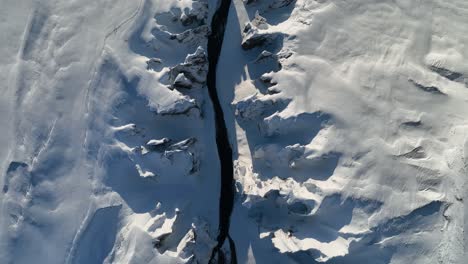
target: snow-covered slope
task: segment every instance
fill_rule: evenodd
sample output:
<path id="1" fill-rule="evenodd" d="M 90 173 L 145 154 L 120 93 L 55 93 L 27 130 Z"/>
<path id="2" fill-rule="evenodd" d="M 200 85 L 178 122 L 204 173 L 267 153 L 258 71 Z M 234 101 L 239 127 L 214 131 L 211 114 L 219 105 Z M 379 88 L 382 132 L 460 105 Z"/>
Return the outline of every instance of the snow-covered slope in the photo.
<path id="1" fill-rule="evenodd" d="M 223 32 L 210 32 L 223 26 L 211 27 L 212 16 L 220 6 L 218 0 L 178 0 L 24 1 L 0 0 L 0 126 L 2 130 L 0 137 L 0 263 L 202 263 L 226 261 L 236 263 L 464 263 L 465 190 L 468 122 L 468 3 L 463 0 L 444 1 L 378 0 L 232 0 L 216 72 L 209 72 L 215 51 L 207 49 Z M 222 161 L 233 159 L 234 175 L 221 174 Z M 219 245 L 221 233 L 231 224 L 227 243 Z M 235 197 L 226 192 L 232 175 L 235 181 Z M 230 158 L 222 151 L 227 139 L 234 153 Z M 219 141 L 220 125 L 227 129 L 229 138 Z M 208 77 L 216 75 L 216 83 L 210 87 Z M 217 108 L 213 96 L 218 96 L 222 109 Z M 228 208 L 234 198 L 234 211 Z"/>
<path id="2" fill-rule="evenodd" d="M 3 1 L 2 16 L 2 92 L 2 171 L 0 263 L 142 263 L 181 262 L 192 257 L 203 263 L 207 261 L 215 244 L 218 216 L 219 176 L 212 113 L 204 84 L 206 76 L 206 26 L 208 19 L 207 3 L 186 1 L 38 1 L 21 5 Z M 185 10 L 191 21 L 174 23 L 167 11 Z M 191 89 L 176 86 L 178 81 L 170 79 L 179 73 L 194 76 L 185 76 L 194 84 Z M 201 30 L 193 35 L 176 35 L 187 28 Z M 170 36 L 182 36 L 175 40 Z"/>
<path id="3" fill-rule="evenodd" d="M 231 27 L 237 46 L 225 46 L 225 64 L 234 59 L 237 63 L 236 75 L 225 87 L 227 104 L 232 101 L 233 124 L 238 152 L 236 174 L 240 196 L 234 219 L 242 223 L 236 234 L 239 258 L 260 263 L 272 252 L 277 255 L 278 263 L 308 263 L 312 261 L 333 263 L 460 263 L 463 255 L 463 186 L 466 175 L 467 100 L 468 40 L 462 30 L 468 26 L 468 7 L 464 1 L 303 1 L 258 1 L 245 5 L 238 3 L 232 11 Z M 245 225 L 252 226 L 248 235 L 243 232 Z M 224 74 L 232 75 L 230 68 Z M 236 86 L 233 92 L 228 86 Z"/>

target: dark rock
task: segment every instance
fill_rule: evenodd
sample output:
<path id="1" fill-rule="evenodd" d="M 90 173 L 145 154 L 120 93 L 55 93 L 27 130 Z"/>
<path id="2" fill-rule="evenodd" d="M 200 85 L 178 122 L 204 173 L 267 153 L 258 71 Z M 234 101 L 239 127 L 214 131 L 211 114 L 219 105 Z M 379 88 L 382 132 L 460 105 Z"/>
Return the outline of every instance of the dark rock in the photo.
<path id="1" fill-rule="evenodd" d="M 455 81 L 459 81 L 463 76 L 463 74 L 449 70 L 448 69 L 436 66 L 430 66 L 430 69 L 440 75 L 450 80 Z"/>
<path id="2" fill-rule="evenodd" d="M 190 147 L 194 145 L 197 141 L 197 139 L 193 137 L 191 138 L 189 138 L 176 143 L 170 146 L 169 146 L 167 150 L 186 150 Z"/>
<path id="3" fill-rule="evenodd" d="M 192 42 L 198 40 L 203 40 L 210 34 L 210 30 L 208 26 L 207 25 L 203 25 L 193 29 L 189 29 L 181 33 L 177 34 L 171 34 L 169 38 L 177 41 L 183 43 Z"/>
<path id="4" fill-rule="evenodd" d="M 239 101 L 236 105 L 236 115 L 240 118 L 244 120 L 252 120 L 266 116 L 276 111 L 285 107 L 291 100 L 286 99 L 276 98 L 268 95 L 260 97 L 256 94 Z"/>
<path id="5" fill-rule="evenodd" d="M 409 152 L 399 155 L 398 156 L 398 157 L 402 157 L 410 159 L 421 159 L 426 158 L 426 154 L 424 151 L 423 147 L 420 146 L 415 148 Z"/>
<path id="6" fill-rule="evenodd" d="M 266 20 L 264 17 L 260 16 L 258 12 L 257 12 L 254 19 L 250 22 L 245 25 L 243 32 L 243 39 L 241 44 L 242 48 L 246 50 L 251 49 L 258 46 L 261 46 L 270 42 L 275 38 L 275 34 L 271 33 L 261 32 L 269 28 Z"/>
<path id="7" fill-rule="evenodd" d="M 439 88 L 438 88 L 434 86 L 425 86 L 421 84 L 416 82 L 413 80 L 409 79 L 409 83 L 410 82 L 415 86 L 421 90 L 427 92 L 432 93 L 438 95 L 446 95 L 446 94 L 440 91 Z"/>
<path id="8" fill-rule="evenodd" d="M 410 121 L 402 123 L 403 126 L 414 127 L 418 127 L 422 125 L 422 123 L 419 119 L 419 121 Z"/>
<path id="9" fill-rule="evenodd" d="M 188 80 L 193 83 L 191 85 L 200 86 L 205 85 L 208 71 L 208 62 L 206 54 L 203 48 L 198 47 L 195 53 L 188 55 L 183 63 L 179 64 L 174 67 L 170 69 L 169 76 L 169 81 L 174 85 L 178 78 L 179 84 L 188 85 L 187 79 Z M 179 74 L 183 74 L 183 80 L 181 75 Z"/>
<path id="10" fill-rule="evenodd" d="M 152 58 L 146 62 L 147 64 L 147 70 L 154 70 L 156 71 L 161 69 L 162 67 L 162 63 L 161 59 L 157 58 Z"/>
<path id="11" fill-rule="evenodd" d="M 188 26 L 192 24 L 196 23 L 200 25 L 205 24 L 208 16 L 208 3 L 205 1 L 198 1 L 194 0 L 192 3 L 192 8 L 182 14 L 180 18 L 181 22 L 184 26 Z"/>
<path id="12" fill-rule="evenodd" d="M 200 111 L 199 107 L 195 99 L 191 98 L 187 96 L 182 96 L 181 98 L 176 100 L 172 105 L 163 109 L 158 110 L 156 114 L 165 115 L 174 115 L 187 114 L 193 109 Z"/>
<path id="13" fill-rule="evenodd" d="M 273 42 L 278 36 L 278 34 L 276 33 L 262 33 L 255 29 L 250 31 L 245 34 L 242 42 L 241 45 L 244 50 L 248 50 L 252 49 L 256 47 L 263 46 Z"/>
<path id="14" fill-rule="evenodd" d="M 168 144 L 170 144 L 171 140 L 168 138 L 161 138 L 163 139 L 155 140 L 151 140 L 146 143 L 148 150 L 153 151 L 163 151 L 166 147 L 167 149 Z"/>
<path id="15" fill-rule="evenodd" d="M 173 85 L 173 87 L 177 89 L 178 88 L 191 88 L 192 86 L 192 82 L 186 77 L 184 73 L 179 73 L 175 79 Z"/>

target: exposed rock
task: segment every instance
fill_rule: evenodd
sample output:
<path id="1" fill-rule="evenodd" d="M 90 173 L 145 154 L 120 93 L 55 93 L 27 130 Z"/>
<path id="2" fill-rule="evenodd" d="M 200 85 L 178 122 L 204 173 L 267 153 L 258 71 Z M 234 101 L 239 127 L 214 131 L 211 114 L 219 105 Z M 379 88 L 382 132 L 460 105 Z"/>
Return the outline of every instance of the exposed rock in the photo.
<path id="1" fill-rule="evenodd" d="M 193 146 L 197 141 L 197 139 L 192 137 L 193 138 L 189 138 L 176 143 L 168 147 L 168 150 L 172 151 L 175 150 L 186 150 Z"/>
<path id="2" fill-rule="evenodd" d="M 184 140 L 183 140 L 172 145 L 166 148 L 166 149 L 163 154 L 164 156 L 170 160 L 172 160 L 173 155 L 183 153 L 188 156 L 191 161 L 191 167 L 189 171 L 192 174 L 198 171 L 200 162 L 197 156 L 195 155 L 196 151 L 194 148 L 194 144 L 197 142 L 196 138 L 189 138 Z"/>
<path id="3" fill-rule="evenodd" d="M 290 145 L 283 148 L 278 145 L 274 144 L 268 144 L 259 147 L 255 149 L 254 156 L 253 154 L 254 159 L 261 160 L 267 163 L 266 165 L 270 167 L 285 167 L 294 168 L 295 161 L 303 157 L 305 149 L 305 146 L 298 144 Z"/>
<path id="4" fill-rule="evenodd" d="M 276 55 L 275 55 L 272 53 L 268 51 L 264 50 L 265 51 L 262 51 L 260 55 L 255 59 L 255 62 L 258 63 L 268 59 L 277 59 Z"/>
<path id="5" fill-rule="evenodd" d="M 460 82 L 465 82 L 465 80 L 463 74 L 456 72 L 453 71 L 442 67 L 436 66 L 432 65 L 434 66 L 430 66 L 430 69 L 440 75 L 450 80 Z"/>
<path id="6" fill-rule="evenodd" d="M 241 118 L 245 120 L 251 120 L 263 117 L 283 107 L 289 103 L 289 100 L 277 98 L 272 96 L 260 96 L 257 94 L 252 95 L 246 98 L 241 101 L 237 102 L 236 107 L 236 115 Z"/>
<path id="7" fill-rule="evenodd" d="M 18 179 L 23 179 L 27 177 L 21 177 L 24 175 L 29 175 L 29 167 L 26 163 L 17 161 L 11 161 L 6 172 L 5 178 L 5 182 L 3 187 L 3 191 L 4 193 L 8 192 L 8 191 L 10 187 L 10 183 L 13 187 L 13 191 L 17 191 L 24 192 L 27 190 L 23 189 L 23 186 L 24 183 L 20 180 L 15 180 L 15 176 Z"/>
<path id="8" fill-rule="evenodd" d="M 147 70 L 158 70 L 162 68 L 162 60 L 158 58 L 152 58 L 146 62 L 147 64 Z"/>
<path id="9" fill-rule="evenodd" d="M 151 151 L 161 151 L 172 141 L 168 138 L 163 138 L 158 140 L 154 139 L 150 140 L 146 143 L 146 147 Z"/>
<path id="10" fill-rule="evenodd" d="M 208 71 L 208 62 L 206 53 L 202 47 L 198 47 L 195 53 L 187 55 L 184 63 L 179 64 L 169 70 L 169 79 L 174 85 L 177 80 L 181 84 L 189 86 L 197 87 L 201 87 L 206 83 L 206 79 Z M 182 73 L 183 77 L 179 75 Z M 189 85 L 188 81 L 190 81 L 190 85 Z"/>
<path id="11" fill-rule="evenodd" d="M 440 89 L 434 86 L 426 86 L 419 83 L 411 79 L 409 79 L 410 84 L 411 83 L 418 88 L 423 91 L 431 93 L 438 95 L 446 95 L 446 94 L 440 91 Z"/>
<path id="12" fill-rule="evenodd" d="M 243 40 L 241 44 L 243 49 L 248 50 L 254 48 L 258 46 L 261 46 L 272 41 L 275 37 L 275 35 L 270 33 L 259 33 L 259 31 L 255 29 L 251 30 L 249 30 L 244 36 Z"/>
<path id="13" fill-rule="evenodd" d="M 402 157 L 410 159 L 421 159 L 426 158 L 426 154 L 424 151 L 423 147 L 420 146 L 415 148 L 409 152 L 399 155 L 398 156 L 398 157 Z"/>
<path id="14" fill-rule="evenodd" d="M 257 12 L 254 19 L 246 24 L 243 31 L 243 39 L 241 44 L 243 49 L 247 50 L 255 47 L 260 46 L 272 41 L 275 37 L 274 33 L 264 32 L 268 29 L 268 25 L 265 18 L 261 17 Z"/>
<path id="15" fill-rule="evenodd" d="M 205 1 L 193 1 L 192 4 L 192 8 L 182 14 L 180 18 L 181 22 L 184 26 L 187 26 L 196 23 L 200 25 L 202 24 L 206 24 L 206 20 L 208 16 L 208 3 Z"/>
<path id="16" fill-rule="evenodd" d="M 284 49 L 286 50 L 281 50 L 277 55 L 278 59 L 283 60 L 290 58 L 294 53 L 294 52 L 288 49 Z"/>
<path id="17" fill-rule="evenodd" d="M 262 17 L 259 13 L 258 10 L 255 14 L 254 19 L 250 22 L 251 26 L 252 26 L 259 29 L 264 30 L 268 29 L 268 24 L 266 18 Z"/>
<path id="18" fill-rule="evenodd" d="M 181 240 L 177 247 L 178 256 L 187 261 L 184 263 L 208 263 L 211 253 L 212 249 L 216 246 L 216 241 L 211 237 L 209 232 L 209 228 L 206 222 L 199 220 L 197 220 L 191 227 L 186 234 Z"/>
<path id="19" fill-rule="evenodd" d="M 203 64 L 208 62 L 207 56 L 206 53 L 202 47 L 198 47 L 195 53 L 187 55 L 185 62 L 187 64 Z"/>
<path id="20" fill-rule="evenodd" d="M 412 127 L 418 127 L 422 125 L 422 123 L 419 119 L 418 121 L 411 121 L 403 122 L 402 124 L 403 126 Z"/>
<path id="21" fill-rule="evenodd" d="M 265 213 L 265 210 L 270 210 L 275 207 L 276 217 L 280 218 L 283 217 L 288 217 L 292 215 L 299 217 L 303 217 L 309 215 L 316 205 L 316 201 L 311 199 L 307 199 L 299 198 L 295 197 L 294 193 L 286 192 L 277 188 L 267 191 L 262 197 L 254 196 L 250 197 L 255 201 L 250 209 L 249 214 L 251 217 L 256 218 L 258 222 L 263 222 L 262 224 L 269 226 L 273 224 L 274 220 L 267 223 L 262 219 L 261 215 Z M 291 231 L 296 228 L 292 227 L 289 227 Z M 282 183 L 287 184 L 287 181 Z"/>
<path id="22" fill-rule="evenodd" d="M 182 43 L 186 43 L 195 41 L 199 40 L 203 40 L 209 35 L 210 31 L 209 27 L 207 25 L 203 25 L 193 29 L 189 29 L 181 33 L 177 34 L 171 34 L 169 39 L 173 39 L 178 41 Z"/>
<path id="23" fill-rule="evenodd" d="M 160 251 L 162 254 L 165 250 L 164 240 L 173 233 L 173 228 L 179 214 L 179 210 L 175 209 L 174 217 L 170 218 L 165 214 L 167 213 L 158 214 L 148 220 L 148 221 L 145 225 L 145 229 L 148 234 L 152 237 L 154 247 Z M 160 204 L 157 205 L 160 206 Z"/>
<path id="24" fill-rule="evenodd" d="M 330 122 L 332 117 L 328 114 L 323 112 L 318 111 L 313 113 L 302 113 L 297 115 L 287 116 L 288 117 L 283 116 L 279 113 L 275 113 L 268 117 L 264 118 L 263 122 L 259 124 L 260 133 L 264 136 L 268 137 L 275 136 L 290 134 L 290 135 L 294 133 L 298 136 L 302 134 L 305 129 L 310 131 L 314 130 L 319 131 L 324 127 Z"/>
<path id="25" fill-rule="evenodd" d="M 171 115 L 186 114 L 191 110 L 196 108 L 199 112 L 199 107 L 195 99 L 193 99 L 187 96 L 183 95 L 178 99 L 173 102 L 170 106 L 158 110 L 157 113 L 161 115 Z"/>
<path id="26" fill-rule="evenodd" d="M 186 77 L 184 73 L 179 73 L 176 77 L 174 81 L 173 86 L 175 88 L 191 88 L 192 84 L 191 80 L 190 80 Z"/>
<path id="27" fill-rule="evenodd" d="M 180 161 L 181 156 L 183 161 L 178 166 L 183 163 L 187 173 L 193 174 L 199 170 L 200 161 L 199 160 L 196 149 L 194 145 L 197 141 L 196 138 L 189 138 L 175 143 L 171 145 L 170 144 L 172 140 L 168 138 L 163 138 L 161 139 L 153 139 L 147 142 L 145 146 L 142 146 L 134 148 L 134 152 L 143 155 L 153 152 L 157 152 L 164 158 L 171 162 L 179 160 Z M 144 170 L 140 165 L 136 164 L 136 168 L 140 176 L 145 178 L 157 176 L 153 172 Z"/>
<path id="28" fill-rule="evenodd" d="M 261 52 L 254 61 L 254 63 L 258 64 L 262 63 L 272 71 L 276 72 L 282 69 L 282 66 L 279 60 L 277 55 L 265 50 Z"/>
<path id="29" fill-rule="evenodd" d="M 181 23 L 185 26 L 187 26 L 193 23 L 193 19 L 190 17 L 185 13 L 183 13 L 180 18 Z"/>
<path id="30" fill-rule="evenodd" d="M 261 82 L 269 86 L 272 86 L 277 84 L 277 82 L 275 81 L 273 81 L 272 76 L 268 74 L 263 74 L 259 79 Z"/>

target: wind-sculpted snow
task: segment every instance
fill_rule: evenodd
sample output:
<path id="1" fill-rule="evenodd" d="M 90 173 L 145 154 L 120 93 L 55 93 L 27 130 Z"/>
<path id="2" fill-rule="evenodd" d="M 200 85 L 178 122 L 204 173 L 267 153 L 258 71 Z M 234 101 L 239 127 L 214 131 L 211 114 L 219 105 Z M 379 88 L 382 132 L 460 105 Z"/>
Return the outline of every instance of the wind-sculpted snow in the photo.
<path id="1" fill-rule="evenodd" d="M 233 0 L 227 13 L 213 20 L 213 14 L 223 6 L 216 0 L 19 1 L 1 0 L 0 5 L 0 88 L 0 146 L 0 263 L 134 263 L 224 263 L 312 263 L 347 264 L 466 263 L 465 207 L 468 116 L 468 34 L 468 3 L 463 0 L 443 1 L 379 0 Z M 227 24 L 210 24 L 227 18 Z M 234 170 L 235 190 L 230 176 Z"/>
<path id="2" fill-rule="evenodd" d="M 2 118 L 11 112 L 15 116 L 5 120 L 10 142 L 2 152 L 2 194 L 0 263 L 185 263 L 189 261 L 207 262 L 215 243 L 218 220 L 219 175 L 213 172 L 219 167 L 214 142 L 214 125 L 204 81 L 206 63 L 200 60 L 207 37 L 198 28 L 206 27 L 208 19 L 207 2 L 172 1 L 161 4 L 156 1 L 79 2 L 59 1 L 48 2 L 40 1 L 33 5 L 23 3 L 24 11 L 15 8 L 13 3 L 1 4 L 22 16 L 8 16 L 1 29 L 14 39 L 2 45 L 2 55 L 10 52 L 18 55 L 2 58 L 1 69 L 12 68 L 9 74 L 2 75 L 6 96 L 10 96 L 8 105 L 2 97 Z M 172 89 L 167 82 L 168 72 L 177 65 L 182 65 L 181 70 L 194 85 L 190 89 Z M 172 10 L 180 10 L 168 24 L 155 18 Z M 174 39 L 180 26 L 194 32 Z M 160 34 L 161 27 L 163 22 L 168 34 Z M 181 48 L 175 53 L 173 49 L 177 44 Z M 166 137 L 164 144 L 154 144 Z"/>
<path id="3" fill-rule="evenodd" d="M 114 41 L 101 68 L 101 79 L 96 85 L 103 93 L 96 102 L 107 101 L 108 108 L 103 109 L 97 104 L 96 108 L 106 114 L 100 117 L 108 143 L 102 144 L 97 154 L 102 166 L 102 188 L 117 193 L 125 206 L 117 237 L 111 253 L 106 258 L 105 263 L 168 263 L 207 262 L 215 243 L 217 224 L 219 178 L 215 171 L 219 165 L 216 159 L 213 126 L 205 85 L 207 59 L 204 50 L 205 40 L 204 35 L 198 36 L 196 29 L 205 26 L 203 21 L 196 27 L 192 28 L 190 23 L 184 22 L 187 32 L 193 30 L 194 36 L 181 52 L 187 52 L 177 61 L 173 58 L 167 60 L 164 56 L 173 51 L 171 46 L 161 46 L 160 43 L 166 41 L 178 46 L 180 42 L 169 35 L 158 34 L 158 13 L 166 14 L 172 10 L 190 10 L 188 6 L 171 5 L 165 9 L 147 2 L 137 23 L 128 30 L 122 32 L 121 38 L 130 37 L 129 43 Z M 163 26 L 168 32 L 179 27 L 181 12 L 174 12 L 174 18 Z M 161 64 L 160 68 L 150 68 L 148 61 Z M 185 102 L 192 102 L 197 107 L 185 108 Z M 185 87 L 181 87 L 181 75 L 185 75 Z M 106 92 L 102 87 L 108 87 Z"/>
<path id="4" fill-rule="evenodd" d="M 308 263 L 318 262 L 333 263 L 461 263 L 463 252 L 463 187 L 465 175 L 466 107 L 464 101 L 468 95 L 465 84 L 467 52 L 462 47 L 467 41 L 460 27 L 468 25 L 466 4 L 462 1 L 451 2 L 433 1 L 417 4 L 411 1 L 257 1 L 238 1 L 230 11 L 234 17 L 226 30 L 239 33 L 228 38 L 239 46 L 227 46 L 221 60 L 237 62 L 241 67 L 231 67 L 226 63 L 220 75 L 231 76 L 234 70 L 238 76 L 229 78 L 235 91 L 225 93 L 225 104 L 231 103 L 238 155 L 236 169 L 240 199 L 233 216 L 233 227 L 239 260 L 259 263 Z M 276 58 L 281 67 L 259 70 L 263 57 Z"/>

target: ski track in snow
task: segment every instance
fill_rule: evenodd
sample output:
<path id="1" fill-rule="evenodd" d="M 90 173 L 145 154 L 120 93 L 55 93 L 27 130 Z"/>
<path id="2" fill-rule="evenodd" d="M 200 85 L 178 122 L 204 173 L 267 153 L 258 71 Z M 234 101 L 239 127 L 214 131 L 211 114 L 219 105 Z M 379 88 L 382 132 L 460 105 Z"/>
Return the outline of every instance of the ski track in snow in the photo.
<path id="1" fill-rule="evenodd" d="M 141 9 L 145 0 L 140 0 L 138 6 L 134 12 L 130 16 L 123 20 L 104 36 L 100 50 L 98 58 L 100 58 L 96 61 L 90 83 L 86 90 L 85 103 L 86 107 L 86 111 L 85 116 L 89 116 L 89 107 L 90 103 L 89 96 L 95 81 L 97 80 L 98 68 L 102 61 L 103 55 L 105 50 L 106 44 L 107 39 L 118 32 L 118 30 L 124 26 L 137 16 L 141 11 Z M 92 206 L 93 202 L 91 202 L 88 209 L 86 216 L 83 220 L 76 232 L 67 257 L 65 262 L 69 263 L 76 262 L 76 249 L 80 242 L 81 238 L 87 231 L 89 227 L 91 221 L 96 217 L 96 213 L 100 210 Z M 85 136 L 83 142 L 83 148 L 86 148 L 87 143 L 88 131 L 86 131 Z M 101 261 L 105 260 L 103 258 Z M 108 208 L 106 207 L 101 209 Z"/>
<path id="2" fill-rule="evenodd" d="M 16 142 L 24 147 L 9 156 L 12 158 L 22 160 L 30 164 L 29 169 L 31 177 L 27 194 L 29 201 L 42 200 L 41 193 L 47 184 L 42 173 L 51 165 L 49 180 L 56 180 L 59 187 L 60 177 L 53 172 L 59 167 L 54 167 L 48 159 L 57 162 L 63 171 L 68 167 L 73 174 L 74 164 L 64 152 L 64 159 L 60 161 L 53 156 L 56 151 L 67 151 L 67 143 L 61 150 L 58 144 L 67 139 L 65 135 L 73 133 L 64 132 L 64 124 L 71 121 L 70 131 L 82 118 L 75 119 L 60 101 L 69 96 L 68 101 L 77 93 L 80 98 L 84 93 L 78 89 L 70 93 L 65 89 L 54 89 L 61 85 L 66 80 L 73 84 L 73 79 L 62 79 L 71 66 L 80 71 L 75 60 L 76 56 L 67 55 L 72 38 L 76 37 L 67 26 L 72 26 L 60 22 L 60 15 L 50 15 L 57 10 L 51 10 L 48 6 L 38 3 L 30 15 L 22 37 L 17 64 L 15 102 L 17 111 L 15 111 Z M 29 211 L 35 210 L 31 203 L 24 203 L 23 212 L 27 222 L 31 223 Z M 73 104 L 67 106 L 79 113 L 84 105 L 72 100 Z M 119 23 L 117 29 L 129 22 L 137 13 L 141 6 L 127 19 Z M 5 201 L 11 201 L 15 194 L 14 189 L 10 188 L 9 192 L 5 194 Z M 29 129 L 28 117 L 38 121 Z M 44 111 L 48 104 L 56 111 Z M 80 19 L 73 21 L 74 17 L 68 17 L 73 23 L 81 23 Z M 29 256 L 24 254 L 22 259 L 17 261 L 25 261 Z M 112 33 L 116 32 L 115 27 L 105 38 L 110 37 Z M 81 154 L 79 149 L 76 156 L 79 161 Z M 34 104 L 35 96 L 41 100 Z M 75 216 L 75 221 L 81 217 L 79 213 Z M 4 204 L 2 209 L 7 211 L 8 206 Z M 46 122 L 40 122 L 40 117 L 44 117 Z M 73 188 L 81 188 L 77 183 Z M 7 178 L 5 185 L 10 185 Z M 59 232 L 70 232 L 65 229 Z M 55 257 L 60 258 L 62 252 Z M 79 24 L 74 27 L 79 30 Z M 34 141 L 35 135 L 39 139 Z M 34 107 L 38 108 L 32 113 Z M 21 235 L 21 230 L 17 233 Z M 7 239 L 6 235 L 2 238 Z M 41 246 L 40 242 L 37 246 Z"/>

